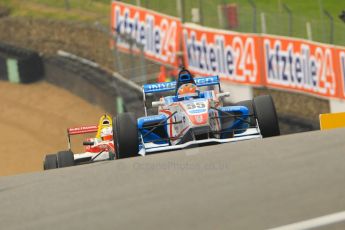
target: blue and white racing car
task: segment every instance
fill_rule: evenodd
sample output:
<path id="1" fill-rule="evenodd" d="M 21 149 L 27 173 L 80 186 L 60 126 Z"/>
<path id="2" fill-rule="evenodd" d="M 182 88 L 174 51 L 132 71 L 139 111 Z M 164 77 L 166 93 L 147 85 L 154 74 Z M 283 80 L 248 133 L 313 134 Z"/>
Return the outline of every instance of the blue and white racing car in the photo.
<path id="1" fill-rule="evenodd" d="M 124 158 L 145 155 L 149 153 L 180 149 L 194 145 L 202 145 L 207 144 L 232 142 L 280 135 L 280 132 L 275 107 L 272 99 L 269 95 L 255 97 L 253 100 L 239 102 L 232 106 L 223 106 L 223 99 L 230 94 L 221 91 L 219 76 L 214 76 L 193 78 L 190 72 L 183 68 L 179 73 L 177 81 L 161 83 L 145 84 L 143 87 L 143 95 L 145 107 L 145 116 L 136 119 L 134 115 L 130 113 L 119 114 L 113 121 L 114 141 L 117 158 Z M 147 95 L 168 93 L 173 92 L 168 96 L 163 96 L 157 101 L 152 101 L 152 107 L 158 107 L 158 115 L 147 115 Z"/>

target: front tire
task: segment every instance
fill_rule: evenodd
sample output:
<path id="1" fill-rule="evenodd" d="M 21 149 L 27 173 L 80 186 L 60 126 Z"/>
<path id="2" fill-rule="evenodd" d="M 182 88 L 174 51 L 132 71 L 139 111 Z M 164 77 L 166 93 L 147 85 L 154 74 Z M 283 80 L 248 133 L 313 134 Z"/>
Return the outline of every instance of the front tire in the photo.
<path id="1" fill-rule="evenodd" d="M 265 138 L 267 137 L 278 136 L 280 135 L 280 131 L 279 127 L 277 114 L 276 111 L 272 97 L 269 95 L 264 95 L 262 96 L 258 96 L 253 99 L 253 103 L 254 113 L 258 121 L 259 126 L 261 133 L 261 135 Z"/>
<path id="2" fill-rule="evenodd" d="M 56 169 L 57 167 L 57 155 L 55 154 L 48 154 L 50 155 L 46 155 L 45 158 L 43 165 L 43 169 L 45 170 Z"/>
<path id="3" fill-rule="evenodd" d="M 58 152 L 57 157 L 57 164 L 58 168 L 74 166 L 74 156 L 72 152 L 70 151 L 60 151 L 62 152 Z"/>
<path id="4" fill-rule="evenodd" d="M 116 147 L 116 151 L 117 159 L 127 158 L 132 157 L 138 156 L 139 148 L 138 132 L 137 123 L 136 117 L 131 113 L 123 113 L 118 115 L 114 118 L 113 123 L 114 144 Z"/>

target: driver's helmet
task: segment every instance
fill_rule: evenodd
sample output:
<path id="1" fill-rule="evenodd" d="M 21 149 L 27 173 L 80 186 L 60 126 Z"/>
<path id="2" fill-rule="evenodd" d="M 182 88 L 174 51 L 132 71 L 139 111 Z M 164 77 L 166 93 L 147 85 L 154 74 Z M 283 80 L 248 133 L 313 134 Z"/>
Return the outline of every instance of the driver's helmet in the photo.
<path id="1" fill-rule="evenodd" d="M 105 127 L 101 129 L 100 136 L 103 141 L 105 141 L 112 140 L 113 138 L 113 132 L 112 127 L 108 127 L 110 126 L 106 127 Z"/>
<path id="2" fill-rule="evenodd" d="M 102 126 L 106 126 L 111 125 L 109 119 L 105 118 L 104 118 L 102 122 Z"/>
<path id="3" fill-rule="evenodd" d="M 197 98 L 199 95 L 199 90 L 197 86 L 195 84 L 191 83 L 186 83 L 188 84 L 183 84 L 179 87 L 177 91 L 177 95 L 178 99 L 184 99 L 193 98 Z"/>
<path id="4" fill-rule="evenodd" d="M 108 139 L 112 140 L 112 121 L 110 116 L 106 114 L 105 114 L 101 116 L 99 120 L 97 133 L 96 135 L 96 139 L 104 140 L 108 140 Z"/>

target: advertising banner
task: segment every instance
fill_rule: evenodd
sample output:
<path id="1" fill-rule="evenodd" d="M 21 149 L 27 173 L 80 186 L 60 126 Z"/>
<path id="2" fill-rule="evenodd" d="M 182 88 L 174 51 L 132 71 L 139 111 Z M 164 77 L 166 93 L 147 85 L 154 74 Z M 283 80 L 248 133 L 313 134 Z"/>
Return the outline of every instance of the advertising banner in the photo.
<path id="1" fill-rule="evenodd" d="M 320 96 L 329 97 L 339 97 L 339 79 L 337 75 L 337 71 L 339 68 L 339 62 L 333 47 L 328 45 L 310 42 L 303 40 L 281 37 L 276 37 L 264 35 L 262 40 L 264 65 L 263 64 L 265 78 L 264 83 L 267 87 L 281 88 L 289 90 L 315 94 Z"/>
<path id="2" fill-rule="evenodd" d="M 180 51 L 180 43 L 181 21 L 177 18 L 162 14 L 139 7 L 114 1 L 111 8 L 111 26 L 112 30 L 115 34 L 119 34 L 124 36 L 118 36 L 117 43 L 116 43 L 119 48 L 126 51 L 130 51 L 130 45 L 128 42 L 128 38 L 133 39 L 134 41 L 134 49 L 138 51 L 138 49 L 135 44 L 139 44 L 143 45 L 145 56 L 152 60 L 172 66 L 178 66 L 178 51 Z"/>
<path id="3" fill-rule="evenodd" d="M 335 48 L 336 58 L 337 56 L 337 62 L 339 63 L 339 67 L 337 69 L 337 74 L 339 81 L 340 87 L 340 97 L 344 99 L 345 99 L 345 48 Z"/>
<path id="4" fill-rule="evenodd" d="M 182 49 L 185 67 L 195 74 L 202 76 L 213 76 L 217 75 L 223 80 L 235 83 L 256 86 L 261 86 L 311 94 L 322 97 L 345 99 L 345 48 L 293 38 L 260 34 L 252 34 L 213 29 L 189 23 L 182 24 L 179 19 L 142 8 L 119 2 L 113 1 L 111 11 L 111 25 L 115 34 L 125 35 L 118 37 L 117 46 L 124 51 L 130 51 L 129 38 L 134 40 L 132 49 L 138 51 L 137 43 L 143 45 L 145 56 L 157 62 L 175 67 L 180 66 L 178 55 Z"/>
<path id="5" fill-rule="evenodd" d="M 223 80 L 228 80 L 232 82 L 246 84 L 252 84 L 257 85 L 261 83 L 260 74 L 259 70 L 260 66 L 259 60 L 260 56 L 259 48 L 260 42 L 260 38 L 256 35 L 243 34 L 219 30 L 216 30 L 191 24 L 184 24 L 183 28 L 182 37 L 185 64 L 186 68 L 196 74 L 203 75 L 218 75 Z"/>

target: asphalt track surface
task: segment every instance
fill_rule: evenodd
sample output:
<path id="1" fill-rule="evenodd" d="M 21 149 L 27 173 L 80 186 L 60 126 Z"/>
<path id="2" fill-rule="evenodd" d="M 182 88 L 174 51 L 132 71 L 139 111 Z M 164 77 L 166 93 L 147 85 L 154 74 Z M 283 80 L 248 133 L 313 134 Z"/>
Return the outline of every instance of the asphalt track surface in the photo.
<path id="1" fill-rule="evenodd" d="M 13 176 L 0 177 L 0 229 L 169 229 L 264 229 L 282 226 L 338 212 L 345 211 L 345 129 L 322 132 L 318 131 L 258 140 L 188 149 L 142 157 L 94 164 Z M 318 229 L 345 229 L 345 221 L 327 226 Z"/>

